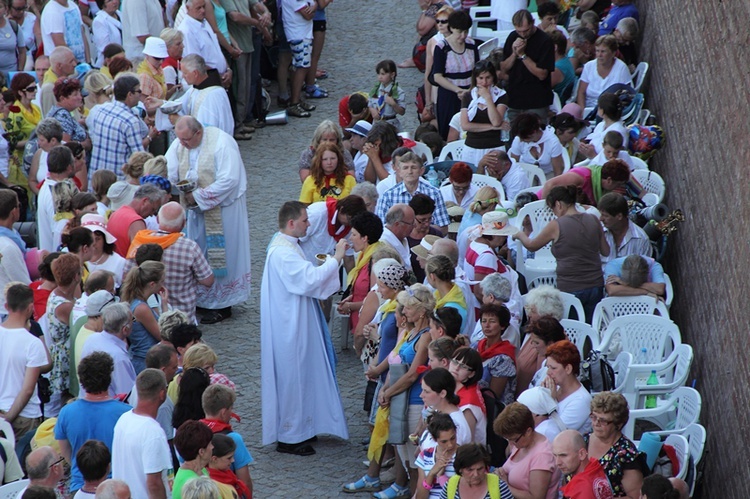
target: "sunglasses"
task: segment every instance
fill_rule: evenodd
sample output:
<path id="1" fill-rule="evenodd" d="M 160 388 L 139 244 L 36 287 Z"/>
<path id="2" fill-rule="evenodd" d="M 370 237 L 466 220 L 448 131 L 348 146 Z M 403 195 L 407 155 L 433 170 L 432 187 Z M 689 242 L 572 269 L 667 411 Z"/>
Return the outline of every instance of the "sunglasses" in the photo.
<path id="1" fill-rule="evenodd" d="M 333 196 L 337 196 L 341 195 L 342 191 L 340 187 L 336 186 L 329 186 L 331 187 L 326 187 L 321 190 L 321 194 L 322 196 L 326 196 L 330 195 Z"/>
<path id="2" fill-rule="evenodd" d="M 36 92 L 38 87 L 35 85 L 31 85 L 33 86 L 30 86 L 25 89 L 24 88 L 24 92 L 31 93 Z"/>
<path id="3" fill-rule="evenodd" d="M 436 19 L 436 23 L 439 24 L 447 24 L 448 22 L 447 18 L 446 20 L 442 20 Z"/>

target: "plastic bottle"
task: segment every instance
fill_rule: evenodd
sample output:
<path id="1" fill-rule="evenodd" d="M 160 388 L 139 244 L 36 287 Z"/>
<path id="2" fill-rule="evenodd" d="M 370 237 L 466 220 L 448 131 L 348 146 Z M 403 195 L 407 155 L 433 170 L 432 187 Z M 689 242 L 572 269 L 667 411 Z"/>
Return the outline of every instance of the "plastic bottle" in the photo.
<path id="1" fill-rule="evenodd" d="M 647 409 L 654 408 L 657 406 L 657 399 L 656 395 L 647 395 L 645 401 L 644 407 Z M 646 384 L 649 386 L 658 385 L 659 381 L 655 370 L 652 370 Z"/>
<path id="2" fill-rule="evenodd" d="M 439 187 L 439 180 L 437 172 L 435 170 L 434 166 L 430 166 L 427 175 L 426 173 L 426 178 L 431 185 L 435 187 Z"/>
<path id="3" fill-rule="evenodd" d="M 643 365 L 648 364 L 648 351 L 646 347 L 642 347 L 640 351 L 637 360 L 637 364 L 641 364 Z"/>

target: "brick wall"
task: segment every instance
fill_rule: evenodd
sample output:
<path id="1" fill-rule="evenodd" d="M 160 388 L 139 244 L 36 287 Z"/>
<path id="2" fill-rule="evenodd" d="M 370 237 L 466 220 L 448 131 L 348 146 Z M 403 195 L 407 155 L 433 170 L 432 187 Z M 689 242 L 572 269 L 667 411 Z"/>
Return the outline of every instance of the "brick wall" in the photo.
<path id="1" fill-rule="evenodd" d="M 640 9 L 642 30 L 641 59 L 651 64 L 645 88 L 646 105 L 656 116 L 668 135 L 667 146 L 652 159 L 652 167 L 665 178 L 667 189 L 666 203 L 672 208 L 681 208 L 687 217 L 670 244 L 666 267 L 675 284 L 676 296 L 672 311 L 684 339 L 694 347 L 696 356 L 691 377 L 703 398 L 701 421 L 708 429 L 706 473 L 703 498 L 747 499 L 750 495 L 747 452 L 750 441 L 750 355 L 748 349 L 750 314 L 750 244 L 750 205 L 746 193 L 750 184 L 750 30 L 746 27 L 750 14 L 750 1 L 720 1 L 636 0 Z"/>

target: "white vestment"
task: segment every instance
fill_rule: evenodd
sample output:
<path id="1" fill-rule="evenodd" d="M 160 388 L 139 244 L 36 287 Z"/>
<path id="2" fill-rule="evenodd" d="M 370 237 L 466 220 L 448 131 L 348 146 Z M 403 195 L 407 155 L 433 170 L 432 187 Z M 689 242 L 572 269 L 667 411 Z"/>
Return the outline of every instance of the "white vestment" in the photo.
<path id="1" fill-rule="evenodd" d="M 232 137 L 215 128 L 204 128 L 203 143 L 196 148 L 189 151 L 190 166 L 187 175 L 187 179 L 197 181 L 197 164 L 201 149 L 205 144 L 208 130 L 215 130 L 215 146 L 214 150 L 215 180 L 209 187 L 197 189 L 192 193 L 199 208 L 188 210 L 186 230 L 187 237 L 194 239 L 205 253 L 207 249 L 206 227 L 203 213 L 217 206 L 221 206 L 222 225 L 224 229 L 224 242 L 226 254 L 226 275 L 217 275 L 214 284 L 209 288 L 198 286 L 198 306 L 209 309 L 219 309 L 239 304 L 247 300 L 250 293 L 251 262 L 247 203 L 245 194 L 247 181 L 243 163 L 236 143 Z M 174 140 L 166 154 L 170 181 L 175 185 L 179 180 L 179 154 L 183 148 L 179 140 Z"/>
<path id="2" fill-rule="evenodd" d="M 221 86 L 213 86 L 200 90 L 191 86 L 177 101 L 183 105 L 180 114 L 193 116 L 205 127 L 216 127 L 231 135 L 234 133 L 234 119 L 226 91 Z M 157 108 L 156 125 L 160 132 L 173 129 L 167 115 Z"/>
<path id="3" fill-rule="evenodd" d="M 337 261 L 331 258 L 318 267 L 307 260 L 296 239 L 278 232 L 269 244 L 261 287 L 261 358 L 262 444 L 267 445 L 277 441 L 292 444 L 299 443 L 319 434 L 328 434 L 348 439 L 348 431 L 343 407 L 335 376 L 335 356 L 327 325 L 318 301 L 329 297 L 340 288 Z"/>

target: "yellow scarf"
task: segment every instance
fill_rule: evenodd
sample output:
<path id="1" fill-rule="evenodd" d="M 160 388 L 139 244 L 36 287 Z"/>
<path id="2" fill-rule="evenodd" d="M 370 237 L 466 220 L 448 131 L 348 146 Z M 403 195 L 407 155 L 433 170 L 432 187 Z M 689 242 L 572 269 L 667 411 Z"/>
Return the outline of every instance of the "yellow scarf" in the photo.
<path id="1" fill-rule="evenodd" d="M 162 88 L 162 95 L 153 97 L 166 98 L 167 89 L 163 72 L 161 68 L 155 69 L 147 60 L 143 60 L 140 64 L 137 70 L 138 73 L 145 73 L 155 80 Z"/>
<path id="2" fill-rule="evenodd" d="M 395 299 L 391 299 L 386 302 L 380 307 L 381 315 L 381 320 L 385 318 L 389 313 L 394 313 L 396 309 L 398 304 Z"/>
<path id="3" fill-rule="evenodd" d="M 358 275 L 361 270 L 370 262 L 372 255 L 376 250 L 380 248 L 381 242 L 379 241 L 369 245 L 362 253 L 361 253 L 355 266 L 349 273 L 347 277 L 347 286 L 351 285 L 355 282 Z"/>
<path id="4" fill-rule="evenodd" d="M 14 104 L 16 106 L 20 109 L 19 113 L 23 119 L 32 125 L 35 126 L 41 121 L 42 117 L 40 108 L 34 104 L 30 102 L 30 109 L 26 109 L 21 103 L 18 99 Z"/>
<path id="5" fill-rule="evenodd" d="M 455 283 L 450 291 L 446 295 L 441 298 L 438 290 L 435 290 L 434 294 L 436 301 L 435 309 L 443 307 L 449 303 L 456 303 L 460 306 L 465 310 L 467 310 L 467 305 L 463 293 L 459 287 Z"/>
<path id="6" fill-rule="evenodd" d="M 71 212 L 59 212 L 54 215 L 54 221 L 56 222 L 65 219 L 69 220 L 73 218 L 74 214 Z"/>

